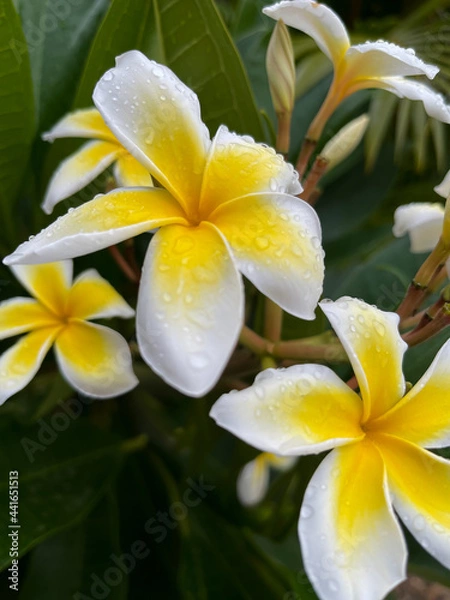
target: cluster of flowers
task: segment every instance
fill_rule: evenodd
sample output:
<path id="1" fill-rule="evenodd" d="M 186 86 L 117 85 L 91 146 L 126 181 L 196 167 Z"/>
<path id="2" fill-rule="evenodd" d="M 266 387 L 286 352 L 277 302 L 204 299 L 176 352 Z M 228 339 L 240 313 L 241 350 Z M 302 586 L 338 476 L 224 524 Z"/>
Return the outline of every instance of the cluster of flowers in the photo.
<path id="1" fill-rule="evenodd" d="M 134 51 L 123 54 L 97 84 L 93 97 L 96 107 L 68 114 L 44 137 L 49 141 L 70 135 L 92 139 L 58 167 L 42 205 L 46 212 L 79 190 L 113 163 L 117 188 L 70 211 L 3 260 L 34 298 L 13 298 L 0 304 L 0 338 L 27 333 L 0 357 L 1 403 L 30 383 L 53 343 L 60 370 L 73 387 L 84 394 L 105 398 L 123 394 L 137 385 L 127 340 L 109 328 L 88 322 L 91 318 L 133 317 L 133 308 L 94 270 L 85 271 L 72 282 L 72 259 L 154 230 L 143 266 L 136 312 L 137 340 L 142 357 L 168 384 L 190 396 L 202 396 L 216 384 L 236 344 L 245 318 L 242 274 L 283 310 L 303 319 L 313 319 L 322 291 L 324 265 L 320 224 L 315 210 L 302 199 L 298 173 L 270 148 L 220 127 L 212 141 L 201 119 L 198 98 L 169 69 Z M 307 364 L 263 371 L 248 389 L 223 395 L 210 411 L 217 423 L 264 453 L 244 469 L 239 481 L 240 496 L 247 505 L 259 500 L 267 484 L 269 466 L 289 468 L 296 456 L 330 450 L 306 490 L 298 523 L 305 568 L 320 599 L 381 598 L 406 576 L 407 547 L 393 508 L 414 536 L 434 556 L 450 569 L 450 463 L 424 448 L 440 448 L 450 444 L 450 341 L 444 345 L 423 377 L 407 394 L 401 363 L 407 346 L 398 332 L 399 317 L 352 298 L 319 302 L 349 356 L 361 393 L 361 397 L 325 366 Z M 382 41 L 351 46 L 344 25 L 328 7 L 309 0 L 287 0 L 263 10 L 266 14 L 312 36 L 334 65 L 334 78 L 328 96 L 308 132 L 308 141 L 316 142 L 327 119 L 345 97 L 362 88 L 381 88 L 422 103 L 430 116 L 450 123 L 450 110 L 441 97 L 424 83 L 407 78 L 418 74 L 433 78 L 438 69 L 421 61 L 410 51 Z M 414 251 L 432 250 L 441 234 L 445 210 L 440 206 L 414 205 L 397 210 L 394 234 L 411 232 Z M 448 197 L 450 182 L 446 179 L 437 191 Z"/>

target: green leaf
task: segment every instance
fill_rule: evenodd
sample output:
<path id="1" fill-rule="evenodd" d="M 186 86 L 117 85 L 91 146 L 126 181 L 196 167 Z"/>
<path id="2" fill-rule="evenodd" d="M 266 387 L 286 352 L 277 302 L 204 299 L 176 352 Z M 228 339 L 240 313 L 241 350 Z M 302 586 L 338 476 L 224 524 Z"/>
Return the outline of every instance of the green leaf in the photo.
<path id="1" fill-rule="evenodd" d="M 19 0 L 19 9 L 29 50 L 36 101 L 36 111 L 38 116 L 39 130 L 47 128 L 56 122 L 71 106 L 72 98 L 86 58 L 92 38 L 108 5 L 108 0 L 51 1 L 47 0 Z"/>
<path id="2" fill-rule="evenodd" d="M 113 65 L 115 56 L 128 50 L 139 49 L 155 60 L 164 62 L 190 87 L 199 95 L 203 118 L 213 134 L 221 123 L 240 133 L 247 133 L 259 139 L 263 139 L 263 130 L 246 74 L 237 51 L 217 9 L 212 0 L 175 0 L 168 2 L 141 0 L 113 0 L 93 44 L 74 105 L 78 107 L 91 105 L 91 95 L 97 81 L 104 72 Z"/>
<path id="3" fill-rule="evenodd" d="M 8 496 L 8 472 L 19 471 L 19 502 L 18 521 L 20 525 L 20 555 L 27 553 L 30 549 L 50 536 L 83 520 L 92 509 L 117 475 L 122 462 L 123 448 L 115 436 L 75 420 L 76 416 L 61 412 L 40 421 L 33 427 L 22 429 L 7 421 L 2 421 L 2 444 L 0 454 L 0 471 L 2 475 L 0 485 L 0 494 L 3 504 L 2 515 L 9 515 L 6 504 Z M 0 569 L 7 567 L 11 560 L 9 553 L 10 539 L 5 536 L 0 540 Z"/>
<path id="4" fill-rule="evenodd" d="M 2 243 L 13 237 L 14 227 L 12 217 L 13 204 L 24 176 L 34 132 L 34 109 L 32 84 L 28 52 L 19 18 L 11 0 L 0 0 L 0 80 L 1 84 L 0 101 L 0 150 L 2 157 L 0 161 L 0 217 L 2 221 Z"/>
<path id="5" fill-rule="evenodd" d="M 226 600 L 230 598 L 237 600 L 251 600 L 255 598 L 283 598 L 286 593 L 293 592 L 298 600 L 316 598 L 296 581 L 294 574 L 287 568 L 271 559 L 255 544 L 247 531 L 233 526 L 203 503 L 189 512 L 188 521 L 182 537 L 179 576 L 179 588 L 184 600 Z M 211 539 L 211 531 L 215 532 Z"/>
<path id="6" fill-rule="evenodd" d="M 370 120 L 367 132 L 365 137 L 366 155 L 366 165 L 368 169 L 372 169 L 379 155 L 383 143 L 388 134 L 391 124 L 395 109 L 398 103 L 398 98 L 394 95 L 383 90 L 378 90 L 375 94 L 370 107 Z"/>
<path id="7" fill-rule="evenodd" d="M 107 492 L 101 503 L 93 510 L 85 521 L 80 525 L 50 538 L 35 548 L 32 552 L 20 596 L 21 600 L 61 600 L 61 598 L 77 598 L 76 594 L 83 594 L 88 597 L 97 597 L 102 593 L 108 593 L 108 600 L 127 600 L 127 576 L 133 569 L 137 561 L 129 552 L 122 553 L 119 540 L 119 518 L 116 498 L 112 492 Z"/>

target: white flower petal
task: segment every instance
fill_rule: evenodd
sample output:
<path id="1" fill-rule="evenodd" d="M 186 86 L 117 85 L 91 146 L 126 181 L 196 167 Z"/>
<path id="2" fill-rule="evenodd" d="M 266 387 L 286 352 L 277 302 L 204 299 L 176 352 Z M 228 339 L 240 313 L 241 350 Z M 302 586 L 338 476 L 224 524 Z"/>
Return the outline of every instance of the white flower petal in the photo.
<path id="1" fill-rule="evenodd" d="M 63 161 L 54 174 L 47 189 L 44 200 L 42 204 L 42 208 L 47 214 L 51 213 L 55 205 L 79 191 L 85 187 L 104 171 L 124 152 L 123 148 L 116 143 L 105 142 L 101 141 L 94 141 L 87 144 Z"/>
<path id="2" fill-rule="evenodd" d="M 107 124 L 123 145 L 186 208 L 193 203 L 198 204 L 203 173 L 210 142 L 208 130 L 201 120 L 200 109 L 197 96 L 175 76 L 171 70 L 148 59 L 139 51 L 129 51 L 116 59 L 116 67 L 108 71 L 97 84 L 93 97 Z"/>
<path id="3" fill-rule="evenodd" d="M 108 194 L 98 196 L 92 200 L 72 210 L 28 241 L 21 244 L 14 253 L 3 259 L 3 264 L 32 264 L 65 259 L 84 255 L 107 247 L 168 223 L 181 223 L 186 222 L 184 214 L 180 206 L 169 193 L 161 188 L 125 188 L 114 190 Z"/>
<path id="4" fill-rule="evenodd" d="M 208 223 L 204 223 L 197 227 L 168 226 L 159 230 L 153 238 L 144 263 L 137 307 L 137 338 L 142 356 L 152 369 L 173 387 L 190 396 L 202 396 L 214 386 L 226 365 L 237 341 L 243 322 L 243 285 L 226 245 L 217 230 Z"/>
<path id="5" fill-rule="evenodd" d="M 446 460 L 397 437 L 386 435 L 379 435 L 377 444 L 385 462 L 390 490 L 393 496 L 393 504 L 405 525 L 424 548 L 428 552 L 445 566 L 450 569 L 450 513 L 449 508 L 450 486 L 450 461 Z"/>
<path id="6" fill-rule="evenodd" d="M 58 336 L 55 342 L 55 352 L 61 372 L 72 386 L 85 395 L 101 398 L 109 398 L 124 394 L 132 389 L 139 383 L 133 372 L 131 354 L 126 340 L 118 333 L 109 328 L 96 324 L 77 321 L 72 321 Z"/>
<path id="7" fill-rule="evenodd" d="M 359 442 L 333 451 L 325 458 L 313 476 L 306 490 L 300 514 L 299 531 L 304 566 L 312 585 L 321 600 L 380 600 L 395 586 L 406 578 L 407 549 L 398 523 L 390 506 L 383 464 L 380 455 L 370 442 Z"/>
<path id="8" fill-rule="evenodd" d="M 209 218 L 218 227 L 230 244 L 240 270 L 259 290 L 288 312 L 301 318 L 311 320 L 315 318 L 314 312 L 322 291 L 324 268 L 320 223 L 316 213 L 312 207 L 300 199 L 281 193 L 260 193 L 242 197 L 219 206 Z"/>
<path id="9" fill-rule="evenodd" d="M 294 456 L 304 454 L 318 453 L 359 438 L 364 434 L 358 425 L 362 415 L 362 404 L 360 398 L 328 368 L 320 365 L 298 365 L 284 369 L 267 369 L 257 376 L 253 385 L 245 390 L 222 395 L 212 408 L 210 415 L 218 424 L 249 444 L 265 452 Z"/>
<path id="10" fill-rule="evenodd" d="M 411 252 L 416 253 L 431 251 L 436 245 L 442 232 L 444 216 L 444 207 L 438 203 L 411 203 L 397 208 L 394 214 L 394 219 L 393 234 L 397 237 L 401 237 L 409 232 L 411 245 Z"/>
<path id="11" fill-rule="evenodd" d="M 380 78 L 399 77 L 415 75 L 426 75 L 429 79 L 433 79 L 439 71 L 438 67 L 424 62 L 416 56 L 414 50 L 401 47 L 395 44 L 380 40 L 375 42 L 367 42 L 363 44 L 350 46 L 345 59 L 348 61 L 348 67 L 352 72 L 352 77 L 371 78 Z"/>
<path id="12" fill-rule="evenodd" d="M 18 340 L 15 344 L 0 356 L 0 404 L 25 387 L 31 381 L 38 371 L 58 332 L 58 327 L 45 327 L 31 332 Z"/>
<path id="13" fill-rule="evenodd" d="M 450 195 L 450 169 L 446 174 L 442 182 L 438 185 L 434 187 L 434 191 L 438 194 L 444 198 L 448 198 Z"/>
<path id="14" fill-rule="evenodd" d="M 260 455 L 250 462 L 246 464 L 240 472 L 237 481 L 237 495 L 240 502 L 245 506 L 252 506 L 259 503 L 263 499 L 267 492 L 269 485 L 270 472 L 269 471 L 269 466 L 264 459 L 264 455 Z"/>
<path id="15" fill-rule="evenodd" d="M 346 28 L 336 13 L 327 6 L 311 0 L 285 0 L 276 4 L 263 9 L 263 13 L 276 20 L 281 19 L 288 25 L 302 31 L 313 38 L 321 50 L 337 65 L 342 59 L 350 45 Z"/>
<path id="16" fill-rule="evenodd" d="M 62 119 L 56 123 L 50 131 L 43 134 L 41 138 L 45 141 L 52 142 L 56 139 L 69 137 L 90 138 L 113 142 L 117 142 L 116 138 L 108 128 L 98 110 L 93 107 L 91 108 L 77 110 L 66 115 Z"/>
<path id="17" fill-rule="evenodd" d="M 402 369 L 403 356 L 408 346 L 401 338 L 398 329 L 399 318 L 396 314 L 382 311 L 355 298 L 343 297 L 335 302 L 323 301 L 319 304 L 333 327 L 348 355 L 360 387 L 364 405 L 364 422 L 383 414 L 399 401 L 405 390 L 405 384 Z"/>
<path id="18" fill-rule="evenodd" d="M 444 97 L 427 85 L 417 81 L 400 77 L 390 77 L 383 79 L 370 79 L 370 85 L 363 87 L 372 87 L 384 89 L 393 93 L 402 98 L 406 98 L 423 102 L 425 110 L 429 116 L 445 123 L 450 123 L 450 107 L 445 101 Z"/>

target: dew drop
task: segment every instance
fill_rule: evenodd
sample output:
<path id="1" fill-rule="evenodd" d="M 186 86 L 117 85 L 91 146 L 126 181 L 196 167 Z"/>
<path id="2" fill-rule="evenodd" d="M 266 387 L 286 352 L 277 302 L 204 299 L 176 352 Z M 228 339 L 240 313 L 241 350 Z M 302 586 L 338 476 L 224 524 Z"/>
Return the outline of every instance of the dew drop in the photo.
<path id="1" fill-rule="evenodd" d="M 204 353 L 193 353 L 189 358 L 189 362 L 192 368 L 197 370 L 201 370 L 208 366 L 210 361 L 209 360 L 209 356 Z"/>
<path id="2" fill-rule="evenodd" d="M 312 506 L 307 504 L 303 504 L 301 508 L 300 515 L 301 519 L 309 519 L 313 516 L 314 512 L 314 510 Z"/>
<path id="3" fill-rule="evenodd" d="M 103 79 L 105 81 L 110 81 L 114 78 L 114 74 L 111 70 L 109 71 L 108 71 L 104 74 Z"/>

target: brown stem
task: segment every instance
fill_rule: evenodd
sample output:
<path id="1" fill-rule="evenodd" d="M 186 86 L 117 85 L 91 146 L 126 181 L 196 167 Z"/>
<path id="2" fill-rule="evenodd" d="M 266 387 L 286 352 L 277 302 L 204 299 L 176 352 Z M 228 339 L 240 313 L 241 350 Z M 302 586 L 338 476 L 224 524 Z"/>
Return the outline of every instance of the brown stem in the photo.
<path id="1" fill-rule="evenodd" d="M 270 341 L 275 342 L 279 340 L 281 336 L 283 316 L 283 311 L 281 307 L 267 297 L 265 301 L 264 336 Z"/>
<path id="2" fill-rule="evenodd" d="M 306 138 L 303 143 L 296 165 L 296 169 L 299 174 L 300 180 L 302 180 L 308 165 L 309 160 L 315 149 L 317 144 L 317 140 Z"/>
<path id="3" fill-rule="evenodd" d="M 328 161 L 320 156 L 317 156 L 310 171 L 309 172 L 304 185 L 304 191 L 298 196 L 303 200 L 311 204 L 313 203 L 313 195 L 315 202 L 318 197 L 314 194 L 318 183 L 322 177 L 326 172 L 328 165 Z"/>
<path id="4" fill-rule="evenodd" d="M 450 307 L 445 303 L 433 318 L 429 314 L 423 324 L 423 326 L 420 322 L 417 328 L 402 336 L 404 340 L 410 347 L 422 343 L 438 333 L 450 324 Z"/>
<path id="5" fill-rule="evenodd" d="M 138 284 L 140 280 L 140 278 L 126 260 L 120 252 L 117 246 L 113 245 L 108 248 L 111 255 L 116 263 L 128 279 L 133 283 Z"/>

